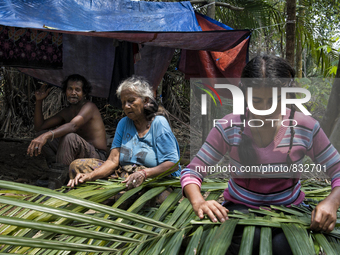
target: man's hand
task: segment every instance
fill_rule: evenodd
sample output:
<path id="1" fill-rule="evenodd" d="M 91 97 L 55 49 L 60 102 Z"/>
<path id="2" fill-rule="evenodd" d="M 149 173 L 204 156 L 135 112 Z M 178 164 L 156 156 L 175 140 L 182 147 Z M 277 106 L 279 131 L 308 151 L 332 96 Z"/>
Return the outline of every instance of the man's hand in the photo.
<path id="1" fill-rule="evenodd" d="M 83 183 L 88 182 L 86 181 L 90 181 L 92 180 L 91 173 L 78 173 L 75 177 L 74 179 L 70 179 L 67 185 L 67 186 L 72 188 L 77 185 Z"/>
<path id="2" fill-rule="evenodd" d="M 41 152 L 42 146 L 46 144 L 47 140 L 46 135 L 46 133 L 45 133 L 32 140 L 27 150 L 27 155 L 31 156 L 37 156 L 42 153 Z"/>
<path id="3" fill-rule="evenodd" d="M 129 189 L 131 189 L 140 186 L 145 180 L 145 176 L 142 171 L 138 171 L 128 176 L 122 183 L 126 183 L 126 187 Z"/>
<path id="4" fill-rule="evenodd" d="M 315 208 L 312 212 L 311 217 L 311 223 L 310 228 L 315 231 L 319 231 L 330 232 L 334 229 L 336 223 L 337 217 L 336 213 L 338 208 L 338 206 L 333 202 L 329 199 L 326 198 L 326 199 L 320 202 Z"/>
<path id="5" fill-rule="evenodd" d="M 52 88 L 48 88 L 47 90 L 47 85 L 48 84 L 44 83 L 39 90 L 35 91 L 36 102 L 37 101 L 41 101 L 45 99 L 48 95 Z"/>
<path id="6" fill-rule="evenodd" d="M 203 219 L 205 213 L 206 214 L 207 214 L 210 219 L 214 222 L 217 222 L 217 217 L 220 222 L 223 222 L 228 219 L 228 215 L 226 214 L 230 211 L 228 209 L 224 207 L 216 201 L 214 200 L 209 200 L 207 201 L 203 200 L 201 201 L 192 203 L 192 206 L 195 213 L 200 219 Z"/>

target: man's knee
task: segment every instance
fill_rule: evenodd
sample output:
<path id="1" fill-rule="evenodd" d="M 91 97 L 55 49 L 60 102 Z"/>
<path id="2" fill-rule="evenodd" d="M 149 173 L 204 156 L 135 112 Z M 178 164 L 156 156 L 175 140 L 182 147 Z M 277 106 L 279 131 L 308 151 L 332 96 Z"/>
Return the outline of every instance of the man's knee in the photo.
<path id="1" fill-rule="evenodd" d="M 75 133 L 69 133 L 65 135 L 66 136 L 61 137 L 60 142 L 60 144 L 69 144 L 73 143 L 76 139 L 77 136 L 79 136 Z"/>
<path id="2" fill-rule="evenodd" d="M 88 150 L 86 141 L 77 134 L 75 133 L 69 133 L 64 136 L 60 139 L 58 148 L 57 153 L 57 162 L 63 163 L 66 165 L 70 165 L 73 160 L 80 158 L 84 158 L 89 157 L 85 154 Z"/>

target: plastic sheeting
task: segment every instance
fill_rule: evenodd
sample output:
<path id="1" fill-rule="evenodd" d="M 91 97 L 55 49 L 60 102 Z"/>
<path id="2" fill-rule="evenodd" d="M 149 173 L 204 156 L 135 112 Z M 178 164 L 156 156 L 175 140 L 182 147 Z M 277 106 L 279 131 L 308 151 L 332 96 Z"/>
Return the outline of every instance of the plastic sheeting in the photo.
<path id="1" fill-rule="evenodd" d="M 181 59 L 179 65 L 179 70 L 185 73 L 186 79 L 202 77 L 200 78 L 231 78 L 231 84 L 238 85 L 238 79 L 234 78 L 241 78 L 241 73 L 247 61 L 248 55 L 248 49 L 250 37 L 248 37 L 241 42 L 227 50 L 222 52 L 218 51 L 204 51 L 182 50 Z M 196 16 L 200 25 L 204 31 L 219 30 L 229 30 L 233 29 L 205 16 L 197 14 Z M 231 98 L 231 92 L 228 90 L 216 90 L 222 97 Z"/>
<path id="2" fill-rule="evenodd" d="M 64 34 L 64 48 L 63 52 L 64 58 L 64 65 L 63 69 L 54 70 L 46 69 L 18 68 L 23 72 L 43 81 L 61 87 L 61 83 L 65 77 L 71 74 L 76 73 L 80 74 L 86 77 L 93 86 L 93 90 L 91 95 L 99 97 L 108 97 L 111 83 L 112 73 L 114 68 L 115 50 L 112 39 L 104 38 L 81 36 Z M 135 63 L 135 74 L 146 77 L 152 85 L 154 90 L 156 90 L 171 60 L 174 50 L 171 48 L 145 46 L 140 50 L 141 60 Z"/>
<path id="3" fill-rule="evenodd" d="M 63 69 L 57 70 L 22 68 L 23 72 L 46 82 L 59 86 L 64 77 L 73 73 L 78 73 L 87 77 L 94 87 L 92 95 L 102 97 L 108 97 L 114 65 L 115 40 L 134 42 L 144 46 L 141 51 L 142 58 L 135 66 L 135 73 L 149 78 L 155 90 L 161 80 L 171 59 L 175 47 L 206 55 L 196 60 L 202 62 L 201 68 L 208 68 L 215 63 L 206 51 L 213 51 L 227 54 L 226 51 L 234 49 L 251 35 L 249 30 L 228 30 L 231 28 L 201 15 L 200 26 L 189 2 L 142 2 L 123 0 L 118 1 L 108 0 L 48 0 L 44 1 L 36 0 L 1 0 L 0 5 L 0 25 L 30 28 L 45 31 L 59 32 L 63 34 Z M 242 50 L 241 54 L 234 54 L 232 58 L 239 57 L 237 71 L 245 65 L 246 51 Z M 229 66 L 237 63 L 230 59 Z M 213 70 L 225 68 L 220 65 Z M 230 75 L 230 69 L 223 73 Z M 184 73 L 190 69 L 183 68 Z"/>
<path id="4" fill-rule="evenodd" d="M 52 29 L 49 31 L 61 32 L 64 34 L 72 34 L 110 38 L 144 44 L 151 46 L 187 49 L 194 50 L 223 51 L 227 50 L 235 46 L 249 36 L 250 30 L 225 30 L 229 28 L 224 25 L 216 30 L 202 31 L 197 21 L 190 2 L 150 2 L 122 0 L 117 1 L 109 0 L 70 0 L 66 1 L 60 0 L 2 0 L 0 3 L 0 25 L 18 27 L 33 28 L 41 30 Z"/>
<path id="5" fill-rule="evenodd" d="M 26 27 L 40 29 L 47 27 L 58 30 L 86 32 L 92 31 L 96 32 L 111 31 L 132 31 L 155 32 L 167 31 L 178 32 L 201 31 L 195 18 L 194 12 L 190 2 L 153 2 L 118 0 L 35 0 L 2 0 L 0 3 L 0 23 L 5 26 Z"/>
<path id="6" fill-rule="evenodd" d="M 68 75 L 77 73 L 87 78 L 94 88 L 91 95 L 101 97 L 107 97 L 109 92 L 110 87 L 115 56 L 115 46 L 114 48 L 112 39 L 107 38 L 89 37 L 64 34 L 63 37 L 63 68 L 54 70 L 46 69 L 42 69 L 20 68 L 21 71 L 43 81 L 57 86 L 61 86 L 61 83 Z"/>

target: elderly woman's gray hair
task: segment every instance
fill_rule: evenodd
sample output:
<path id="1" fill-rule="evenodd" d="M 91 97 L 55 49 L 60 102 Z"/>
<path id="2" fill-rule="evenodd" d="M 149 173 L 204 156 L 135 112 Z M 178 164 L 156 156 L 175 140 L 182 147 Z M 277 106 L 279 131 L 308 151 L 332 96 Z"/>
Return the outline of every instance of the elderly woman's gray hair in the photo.
<path id="1" fill-rule="evenodd" d="M 154 100 L 153 92 L 149 83 L 144 77 L 138 76 L 133 75 L 133 76 L 128 78 L 122 82 L 120 84 L 116 92 L 117 95 L 119 99 L 123 90 L 129 90 L 135 93 L 139 96 L 143 98 L 149 98 L 153 100 Z"/>

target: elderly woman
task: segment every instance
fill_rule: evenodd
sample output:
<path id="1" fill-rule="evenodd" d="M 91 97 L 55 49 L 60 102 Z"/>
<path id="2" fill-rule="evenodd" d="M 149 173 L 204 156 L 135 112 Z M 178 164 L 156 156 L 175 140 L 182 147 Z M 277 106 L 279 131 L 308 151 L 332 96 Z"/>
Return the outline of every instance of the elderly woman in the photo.
<path id="1" fill-rule="evenodd" d="M 172 167 L 178 162 L 180 156 L 179 147 L 176 139 L 172 132 L 168 122 L 164 116 L 157 115 L 158 106 L 153 96 L 153 93 L 147 81 L 141 77 L 134 76 L 127 79 L 121 83 L 117 90 L 117 95 L 121 100 L 123 110 L 127 116 L 120 120 L 117 127 L 109 156 L 105 162 L 97 159 L 79 159 L 72 162 L 69 169 L 70 173 L 70 179 L 68 186 L 73 187 L 79 183 L 81 183 L 107 177 L 116 172 L 118 168 L 121 168 L 130 175 L 123 181 L 129 189 L 141 185 L 148 178 L 155 177 Z M 181 170 L 178 169 L 172 176 L 179 176 Z M 139 169 L 138 172 L 133 170 Z"/>

